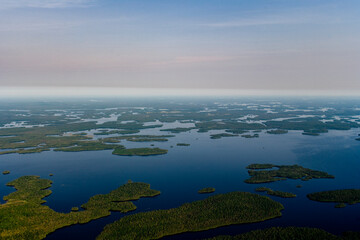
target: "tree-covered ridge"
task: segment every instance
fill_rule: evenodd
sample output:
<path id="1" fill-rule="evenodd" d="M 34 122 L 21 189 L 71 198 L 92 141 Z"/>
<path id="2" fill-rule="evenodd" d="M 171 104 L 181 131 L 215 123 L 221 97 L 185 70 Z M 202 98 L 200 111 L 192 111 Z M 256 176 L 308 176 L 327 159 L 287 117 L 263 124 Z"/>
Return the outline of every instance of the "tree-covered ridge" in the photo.
<path id="1" fill-rule="evenodd" d="M 264 183 L 277 181 L 289 179 L 300 179 L 306 181 L 315 178 L 334 178 L 334 176 L 329 174 L 325 172 L 309 169 L 298 165 L 283 165 L 261 164 L 252 164 L 247 167 L 250 178 L 245 180 L 245 183 L 251 183 L 255 184 L 260 183 Z M 276 167 L 278 169 L 272 169 Z"/>
<path id="2" fill-rule="evenodd" d="M 113 152 L 113 154 L 117 155 L 126 156 L 143 156 L 160 155 L 165 154 L 169 151 L 165 149 L 155 148 L 129 148 L 131 149 L 116 148 Z"/>
<path id="3" fill-rule="evenodd" d="M 322 202 L 332 202 L 340 204 L 335 206 L 337 207 L 343 207 L 347 206 L 344 204 L 355 204 L 360 202 L 360 189 L 340 189 L 342 190 L 337 190 L 325 191 L 313 193 L 308 194 L 307 197 L 311 200 Z"/>
<path id="4" fill-rule="evenodd" d="M 91 198 L 88 202 L 81 207 L 86 210 L 78 211 L 72 211 L 68 213 L 63 213 L 57 212 L 42 204 L 46 201 L 42 199 L 51 194 L 51 190 L 47 189 L 51 186 L 51 181 L 47 179 L 42 179 L 37 176 L 24 176 L 8 183 L 9 186 L 13 186 L 18 190 L 4 197 L 7 202 L 0 205 L 0 239 L 43 239 L 48 234 L 60 228 L 79 223 L 85 223 L 95 219 L 110 215 L 110 211 L 128 212 L 137 208 L 130 200 L 135 200 L 141 197 L 152 197 L 161 193 L 155 190 L 151 190 L 149 184 L 141 183 L 134 183 L 130 182 L 107 194 L 97 195 Z"/>
<path id="5" fill-rule="evenodd" d="M 339 240 L 344 239 L 329 233 L 321 229 L 314 228 L 298 227 L 272 227 L 272 228 L 256 230 L 242 234 L 233 236 L 218 236 L 207 240 L 268 240 L 318 240 L 322 239 L 331 240 Z"/>
<path id="6" fill-rule="evenodd" d="M 227 225 L 249 223 L 258 222 L 281 216 L 281 211 L 284 207 L 279 203 L 261 195 L 244 192 L 231 192 L 231 193 L 215 195 L 203 200 L 187 203 L 177 208 L 138 213 L 124 217 L 114 223 L 107 225 L 97 239 L 124 239 L 128 240 L 135 239 L 158 239 L 165 236 L 192 231 L 201 231 Z"/>
<path id="7" fill-rule="evenodd" d="M 269 188 L 263 187 L 258 187 L 260 188 L 256 188 L 255 191 L 260 192 L 265 192 L 269 195 L 285 198 L 294 198 L 297 196 L 294 194 L 289 192 L 285 192 L 276 190 L 273 190 Z"/>

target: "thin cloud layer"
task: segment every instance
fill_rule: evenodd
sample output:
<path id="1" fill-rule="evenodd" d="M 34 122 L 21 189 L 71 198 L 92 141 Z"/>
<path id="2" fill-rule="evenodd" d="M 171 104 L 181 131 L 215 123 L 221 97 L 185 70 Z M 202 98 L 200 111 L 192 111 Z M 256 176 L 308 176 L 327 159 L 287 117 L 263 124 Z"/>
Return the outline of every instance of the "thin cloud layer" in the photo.
<path id="1" fill-rule="evenodd" d="M 88 7 L 93 5 L 94 4 L 94 0 L 0 0 L 0 9 L 4 9 L 23 8 L 60 8 L 79 7 Z"/>
<path id="2" fill-rule="evenodd" d="M 130 1 L 96 0 L 0 0 L 0 54 L 0 88 L 7 86 L 47 86 L 122 87 L 141 88 L 145 87 L 164 88 L 263 89 L 336 89 L 360 89 L 360 69 L 357 65 L 360 61 L 360 17 L 357 10 L 360 6 L 360 0 L 332 0 L 333 4 L 329 4 L 327 0 L 307 0 L 299 1 L 277 0 L 249 0 L 235 1 L 207 0 L 192 1 L 188 0 L 134 0 Z"/>

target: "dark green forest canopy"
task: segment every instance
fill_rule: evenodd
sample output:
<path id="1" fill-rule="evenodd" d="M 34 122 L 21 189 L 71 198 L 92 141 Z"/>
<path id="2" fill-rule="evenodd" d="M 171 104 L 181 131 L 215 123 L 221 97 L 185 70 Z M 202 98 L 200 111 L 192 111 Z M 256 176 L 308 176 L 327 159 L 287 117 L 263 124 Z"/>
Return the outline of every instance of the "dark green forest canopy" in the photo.
<path id="1" fill-rule="evenodd" d="M 335 205 L 338 207 L 345 207 L 344 203 L 345 204 L 355 204 L 360 202 L 360 189 L 343 189 L 339 190 L 325 191 L 313 193 L 308 194 L 307 196 L 310 200 L 322 202 L 326 202 L 343 203 L 340 205 Z"/>
<path id="2" fill-rule="evenodd" d="M 190 146 L 190 144 L 186 143 L 178 143 L 175 145 L 180 146 Z"/>
<path id="3" fill-rule="evenodd" d="M 300 179 L 304 181 L 309 180 L 315 178 L 333 178 L 335 177 L 325 172 L 310 169 L 297 165 L 283 165 L 261 164 L 252 164 L 247 166 L 250 178 L 245 180 L 245 183 L 264 183 L 277 181 L 289 179 Z"/>
<path id="4" fill-rule="evenodd" d="M 296 195 L 292 193 L 288 192 L 279 191 L 277 190 L 273 190 L 269 188 L 263 187 L 258 187 L 260 188 L 256 188 L 255 191 L 260 192 L 265 192 L 269 195 L 285 198 L 292 198 L 296 197 Z"/>
<path id="5" fill-rule="evenodd" d="M 207 187 L 207 188 L 200 189 L 198 192 L 198 193 L 203 194 L 207 193 L 211 193 L 215 192 L 215 188 L 211 187 Z"/>
<path id="6" fill-rule="evenodd" d="M 124 213 L 136 209 L 136 206 L 130 201 L 139 199 L 141 197 L 152 197 L 161 193 L 155 190 L 150 189 L 150 185 L 145 183 L 134 183 L 130 182 L 121 186 L 108 194 L 103 194 L 94 196 L 86 203 L 82 207 L 82 211 L 76 211 L 76 207 L 69 209 L 69 213 L 63 213 L 57 212 L 42 204 L 45 202 L 44 197 L 49 196 L 52 192 L 47 188 L 51 187 L 52 181 L 46 179 L 42 179 L 37 176 L 24 176 L 6 184 L 9 186 L 15 186 L 16 191 L 4 197 L 6 203 L 0 205 L 0 239 L 12 239 L 17 240 L 30 239 L 43 239 L 48 234 L 60 228 L 71 225 L 81 223 L 86 223 L 92 220 L 110 215 L 110 211 L 119 211 Z"/>
<path id="7" fill-rule="evenodd" d="M 296 227 L 274 227 L 272 228 L 257 230 L 242 234 L 233 236 L 218 236 L 207 240 L 268 240 L 318 240 L 322 239 L 331 240 L 339 240 L 344 239 L 329 233 L 321 229 L 314 228 Z"/>
<path id="8" fill-rule="evenodd" d="M 128 240 L 135 239 L 158 239 L 164 236 L 172 235 L 192 231 L 201 231 L 227 225 L 249 223 L 258 222 L 281 216 L 281 211 L 284 207 L 279 203 L 261 195 L 244 192 L 233 192 L 231 193 L 215 195 L 203 200 L 187 203 L 177 208 L 138 213 L 124 217 L 114 223 L 107 225 L 97 239 L 124 239 Z"/>
<path id="9" fill-rule="evenodd" d="M 118 148 L 113 151 L 114 156 L 115 155 L 130 156 L 143 156 L 160 155 L 165 154 L 169 151 L 168 150 L 157 148 L 134 148 L 128 149 Z"/>
<path id="10" fill-rule="evenodd" d="M 221 133 L 219 134 L 214 134 L 210 135 L 211 139 L 220 139 L 224 137 L 235 137 L 240 135 L 234 134 L 225 133 Z"/>

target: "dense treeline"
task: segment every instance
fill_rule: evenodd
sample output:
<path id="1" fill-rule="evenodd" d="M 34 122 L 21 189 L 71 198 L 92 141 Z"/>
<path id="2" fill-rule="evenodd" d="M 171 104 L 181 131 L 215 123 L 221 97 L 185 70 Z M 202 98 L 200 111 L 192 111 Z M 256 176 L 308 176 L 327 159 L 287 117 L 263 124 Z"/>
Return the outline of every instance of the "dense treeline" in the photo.
<path id="1" fill-rule="evenodd" d="M 37 176 L 23 176 L 7 184 L 14 187 L 18 190 L 4 197 L 7 202 L 0 205 L 0 239 L 28 240 L 35 239 L 43 239 L 48 234 L 60 228 L 74 224 L 81 223 L 85 223 L 95 219 L 110 215 L 110 211 L 114 211 L 127 212 L 136 209 L 136 206 L 130 201 L 139 199 L 141 197 L 152 197 L 161 193 L 155 190 L 150 189 L 150 185 L 143 183 L 134 183 L 130 182 L 107 194 L 97 195 L 91 198 L 87 203 L 81 207 L 86 210 L 78 211 L 78 207 L 73 207 L 69 213 L 63 213 L 57 212 L 42 204 L 46 201 L 42 199 L 51 194 L 51 190 L 47 189 L 51 186 L 52 181 L 45 179 L 41 179 Z"/>
<path id="2" fill-rule="evenodd" d="M 187 203 L 177 208 L 145 212 L 127 216 L 111 224 L 107 225 L 97 239 L 124 239 L 129 240 L 134 239 L 138 240 L 143 239 L 157 239 L 166 236 L 191 231 L 201 231 L 227 225 L 258 222 L 281 216 L 281 211 L 284 207 L 279 203 L 274 201 L 267 197 L 245 192 L 234 192 L 230 193 L 215 195 L 203 200 Z"/>
<path id="3" fill-rule="evenodd" d="M 300 179 L 304 181 L 309 180 L 315 178 L 333 178 L 335 177 L 325 172 L 310 169 L 297 165 L 283 165 L 261 164 L 252 164 L 247 167 L 249 170 L 248 171 L 250 178 L 245 180 L 246 183 L 250 183 L 254 184 L 271 182 L 289 179 Z M 278 169 L 271 169 L 275 167 Z M 260 169 L 267 169 L 265 170 L 258 170 Z"/>
<path id="4" fill-rule="evenodd" d="M 311 193 L 306 196 L 311 200 L 322 202 L 328 202 L 343 203 L 340 205 L 336 205 L 336 207 L 345 207 L 344 203 L 351 204 L 355 204 L 360 202 L 360 189 L 344 189 L 340 190 L 324 191 L 321 192 Z"/>

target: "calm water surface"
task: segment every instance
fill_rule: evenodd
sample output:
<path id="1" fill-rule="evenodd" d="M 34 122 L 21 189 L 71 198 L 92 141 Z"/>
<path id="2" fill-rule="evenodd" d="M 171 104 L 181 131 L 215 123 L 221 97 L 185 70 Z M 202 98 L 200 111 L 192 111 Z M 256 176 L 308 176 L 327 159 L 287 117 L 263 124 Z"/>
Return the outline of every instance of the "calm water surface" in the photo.
<path id="1" fill-rule="evenodd" d="M 354 141 L 360 130 L 340 131 L 332 131 L 317 137 L 301 135 L 300 131 L 292 131 L 283 135 L 271 135 L 261 132 L 259 138 L 247 139 L 239 137 L 233 137 L 214 140 L 209 138 L 209 134 L 221 132 L 198 133 L 194 131 L 177 134 L 167 142 L 143 143 L 122 142 L 127 147 L 151 146 L 150 144 L 170 150 L 167 155 L 143 157 L 127 157 L 111 155 L 111 150 L 73 153 L 57 152 L 47 152 L 23 155 L 15 154 L 0 156 L 2 169 L 9 169 L 12 173 L 0 177 L 0 191 L 3 196 L 13 192 L 13 188 L 4 186 L 6 183 L 23 175 L 36 175 L 53 180 L 52 193 L 46 200 L 46 204 L 56 211 L 70 212 L 71 207 L 83 204 L 93 195 L 108 192 L 127 182 L 128 178 L 134 181 L 150 183 L 152 188 L 161 191 L 161 195 L 154 198 L 143 198 L 134 202 L 138 209 L 128 214 L 133 214 L 142 211 L 173 208 L 185 203 L 205 198 L 210 195 L 201 195 L 196 192 L 201 188 L 210 186 L 216 188 L 216 193 L 224 193 L 232 191 L 253 191 L 260 186 L 265 186 L 278 190 L 293 192 L 299 196 L 293 199 L 271 198 L 282 203 L 285 207 L 282 217 L 260 223 L 230 226 L 203 232 L 182 234 L 164 238 L 168 239 L 196 239 L 224 234 L 236 234 L 255 229 L 273 226 L 299 226 L 318 227 L 336 234 L 346 231 L 360 229 L 360 204 L 353 205 L 340 209 L 334 208 L 334 203 L 320 203 L 308 200 L 306 194 L 317 191 L 347 188 L 360 188 L 360 141 Z M 252 163 L 296 164 L 313 169 L 322 170 L 334 175 L 336 179 L 314 179 L 309 181 L 289 180 L 266 184 L 251 185 L 243 182 L 248 176 L 245 166 Z M 46 239 L 94 239 L 102 230 L 105 225 L 127 215 L 114 212 L 110 216 L 80 225 L 75 225 L 61 229 L 49 235 Z M 168 133 L 152 129 L 145 129 L 140 134 Z M 179 142 L 191 143 L 189 147 L 175 146 Z M 303 185 L 302 189 L 295 187 L 299 184 Z M 55 176 L 49 177 L 50 172 Z"/>

